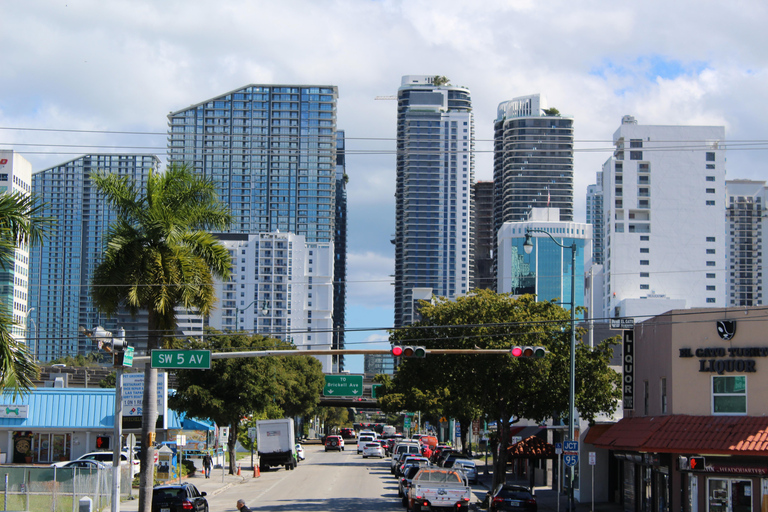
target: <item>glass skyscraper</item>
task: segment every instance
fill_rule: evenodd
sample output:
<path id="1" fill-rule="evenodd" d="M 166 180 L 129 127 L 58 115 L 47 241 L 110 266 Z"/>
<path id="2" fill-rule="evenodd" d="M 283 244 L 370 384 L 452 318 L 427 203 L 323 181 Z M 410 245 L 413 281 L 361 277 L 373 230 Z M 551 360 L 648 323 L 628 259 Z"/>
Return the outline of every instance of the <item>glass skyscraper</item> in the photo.
<path id="1" fill-rule="evenodd" d="M 78 332 L 80 326 L 91 329 L 99 325 L 115 333 L 118 326 L 125 328 L 127 341 L 139 351 L 146 350 L 146 317 L 133 319 L 128 315 L 117 315 L 111 319 L 98 312 L 92 300 L 90 290 L 91 278 L 104 250 L 109 225 L 117 219 L 115 214 L 92 184 L 90 174 L 96 170 L 127 176 L 144 188 L 150 169 L 158 169 L 159 161 L 155 155 L 119 154 L 89 154 L 36 173 L 32 174 L 32 191 L 44 205 L 39 215 L 56 219 L 47 239 L 30 250 L 31 261 L 29 305 L 37 326 L 35 352 L 39 360 L 45 362 L 65 356 L 85 355 L 96 350 L 95 342 Z"/>
<path id="2" fill-rule="evenodd" d="M 430 289 L 433 295 L 454 298 L 469 291 L 473 276 L 472 191 L 474 180 L 474 164 L 473 160 L 474 128 L 470 92 L 468 88 L 449 85 L 444 77 L 420 76 L 403 76 L 398 92 L 396 194 L 395 271 L 395 327 L 410 325 L 414 320 L 414 289 Z"/>

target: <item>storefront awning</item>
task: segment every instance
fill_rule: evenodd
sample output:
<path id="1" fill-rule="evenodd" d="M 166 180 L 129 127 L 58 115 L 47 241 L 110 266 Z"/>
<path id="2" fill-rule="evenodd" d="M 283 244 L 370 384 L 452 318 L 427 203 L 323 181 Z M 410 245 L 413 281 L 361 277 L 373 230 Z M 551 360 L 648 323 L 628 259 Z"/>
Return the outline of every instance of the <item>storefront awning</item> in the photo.
<path id="1" fill-rule="evenodd" d="M 554 446 L 550 444 L 538 437 L 534 436 L 531 436 L 513 445 L 508 448 L 509 458 L 525 458 L 529 459 L 534 458 L 555 458 L 555 451 Z"/>
<path id="2" fill-rule="evenodd" d="M 594 438 L 589 440 L 595 446 L 607 449 L 656 453 L 746 455 L 764 456 L 768 447 L 768 417 L 730 416 L 703 416 L 671 415 L 673 416 L 624 418 Z"/>

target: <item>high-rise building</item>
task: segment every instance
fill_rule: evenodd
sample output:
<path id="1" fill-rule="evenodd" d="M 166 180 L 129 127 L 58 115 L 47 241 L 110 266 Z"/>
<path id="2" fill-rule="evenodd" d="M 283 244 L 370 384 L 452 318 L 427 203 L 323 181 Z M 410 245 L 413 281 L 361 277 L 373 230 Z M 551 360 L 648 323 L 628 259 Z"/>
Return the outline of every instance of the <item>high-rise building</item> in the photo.
<path id="1" fill-rule="evenodd" d="M 34 314 L 34 308 L 29 306 L 29 247 L 25 245 L 15 247 L 13 254 L 12 262 L 0 268 L 0 307 L 5 315 L 14 321 L 10 331 L 12 336 L 34 350 L 35 323 Z M 0 150 L 0 194 L 16 194 L 28 196 L 31 190 L 32 165 L 25 158 L 11 150 Z"/>
<path id="2" fill-rule="evenodd" d="M 641 317 L 659 314 L 669 310 L 699 307 L 726 307 L 727 275 L 725 209 L 725 151 L 720 147 L 726 133 L 722 126 L 665 126 L 639 125 L 632 116 L 625 116 L 613 137 L 615 152 L 603 165 L 604 251 L 602 309 L 604 317 Z"/>
<path id="3" fill-rule="evenodd" d="M 472 153 L 474 141 L 474 125 L 469 88 L 449 85 L 444 77 L 413 75 L 403 77 L 398 91 L 396 193 L 395 262 L 395 328 L 413 323 L 414 300 L 413 288 L 431 289 L 433 295 L 454 298 L 470 290 L 473 272 L 472 189 L 474 181 L 474 163 Z"/>
<path id="4" fill-rule="evenodd" d="M 116 220 L 116 215 L 89 179 L 92 172 L 103 171 L 128 177 L 145 188 L 150 169 L 158 169 L 159 159 L 153 155 L 129 154 L 90 154 L 32 174 L 32 191 L 44 205 L 40 216 L 57 219 L 44 243 L 31 248 L 30 291 L 29 308 L 33 309 L 37 327 L 35 352 L 38 359 L 44 362 L 66 356 L 84 355 L 97 350 L 94 342 L 79 332 L 80 326 L 91 329 L 99 325 L 113 332 L 119 327 L 126 329 L 126 340 L 140 353 L 146 350 L 146 315 L 140 315 L 134 318 L 127 314 L 119 314 L 110 319 L 97 311 L 91 296 L 91 279 L 105 249 L 106 237 L 110 224 Z"/>
<path id="5" fill-rule="evenodd" d="M 334 241 L 333 298 L 333 325 L 334 337 L 332 349 L 345 349 L 345 325 L 347 258 L 347 199 L 346 186 L 348 179 L 346 172 L 345 145 L 345 132 L 341 130 L 337 132 L 336 175 L 336 211 Z M 339 372 L 344 371 L 344 355 L 334 356 L 333 368 Z"/>
<path id="6" fill-rule="evenodd" d="M 577 307 L 584 306 L 584 270 L 592 261 L 592 225 L 560 220 L 560 212 L 555 208 L 532 208 L 526 221 L 516 222 L 505 222 L 500 229 L 498 237 L 498 276 L 497 289 L 499 293 L 510 293 L 514 295 L 535 294 L 539 301 L 555 300 L 562 303 L 570 302 L 572 277 L 575 270 L 575 301 Z M 530 254 L 526 253 L 523 246 L 528 229 L 543 229 L 552 235 L 564 248 L 559 246 L 545 233 L 532 233 L 532 249 Z M 572 267 L 572 252 L 570 248 L 574 242 L 576 244 L 575 267 Z"/>
<path id="7" fill-rule="evenodd" d="M 495 232 L 506 222 L 526 220 L 530 208 L 559 208 L 561 221 L 573 221 L 573 118 L 560 115 L 557 109 L 548 109 L 546 99 L 538 94 L 515 98 L 499 104 L 494 129 Z"/>
<path id="8" fill-rule="evenodd" d="M 727 305 L 732 306 L 757 306 L 765 304 L 763 292 L 766 288 L 766 273 L 762 266 L 763 256 L 768 238 L 768 219 L 766 215 L 766 200 L 768 200 L 768 189 L 765 181 L 737 180 L 727 180 L 726 185 L 726 211 L 728 234 L 726 240 L 726 251 L 728 259 L 728 292 Z"/>
<path id="9" fill-rule="evenodd" d="M 229 251 L 232 263 L 232 274 L 227 282 L 216 281 L 216 294 L 220 303 L 208 318 L 209 326 L 221 330 L 235 330 L 255 333 L 293 343 L 299 349 L 325 350 L 331 347 L 334 339 L 332 328 L 333 284 L 333 243 L 306 242 L 302 235 L 275 232 L 254 234 L 225 233 L 215 235 Z M 333 372 L 331 356 L 317 356 L 323 365 L 323 372 Z"/>
<path id="10" fill-rule="evenodd" d="M 473 289 L 483 289 L 496 290 L 493 268 L 493 256 L 495 252 L 497 243 L 493 220 L 494 203 L 493 188 L 493 182 L 487 181 L 478 181 L 473 188 L 473 194 L 474 208 L 472 221 L 473 225 L 474 264 Z"/>
<path id="11" fill-rule="evenodd" d="M 344 145 L 343 133 L 336 130 L 337 87 L 328 85 L 255 85 L 251 84 L 169 114 L 168 152 L 170 161 L 190 163 L 202 174 L 214 180 L 220 197 L 230 208 L 235 220 L 229 232 L 250 234 L 263 233 L 293 233 L 305 237 L 306 243 L 342 243 L 334 247 L 335 271 L 346 271 L 346 203 L 344 155 L 336 150 Z M 333 330 L 339 334 L 333 342 L 343 348 L 344 305 L 346 273 L 333 278 L 336 283 Z"/>
<path id="12" fill-rule="evenodd" d="M 229 231 L 242 233 L 289 232 L 305 236 L 307 242 L 330 242 L 334 240 L 337 88 L 333 86 L 289 85 L 248 85 L 169 114 L 168 152 L 170 161 L 192 164 L 195 169 L 215 182 L 220 199 L 229 205 L 235 221 Z"/>
<path id="13" fill-rule="evenodd" d="M 586 221 L 593 226 L 593 260 L 595 264 L 603 265 L 603 225 L 604 219 L 603 210 L 602 171 L 597 173 L 597 183 L 588 186 L 587 190 L 586 207 Z"/>

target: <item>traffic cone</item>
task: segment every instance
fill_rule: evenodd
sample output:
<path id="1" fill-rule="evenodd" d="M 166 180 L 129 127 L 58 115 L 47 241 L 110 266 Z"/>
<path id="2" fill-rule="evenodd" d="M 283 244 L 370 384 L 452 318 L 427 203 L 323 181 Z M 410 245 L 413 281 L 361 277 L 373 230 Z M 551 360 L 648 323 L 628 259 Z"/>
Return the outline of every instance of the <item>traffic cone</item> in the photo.
<path id="1" fill-rule="evenodd" d="M 241 469 L 239 465 L 238 464 L 237 471 L 237 476 L 241 476 Z"/>
<path id="2" fill-rule="evenodd" d="M 260 470 L 258 465 L 255 465 L 253 471 L 253 477 L 260 477 Z"/>

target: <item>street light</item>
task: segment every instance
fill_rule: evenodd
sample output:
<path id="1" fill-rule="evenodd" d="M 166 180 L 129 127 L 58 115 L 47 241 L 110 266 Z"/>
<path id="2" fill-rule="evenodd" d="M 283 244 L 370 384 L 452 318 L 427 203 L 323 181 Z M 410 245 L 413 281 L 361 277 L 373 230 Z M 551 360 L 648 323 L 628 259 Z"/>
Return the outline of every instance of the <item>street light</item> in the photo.
<path id="1" fill-rule="evenodd" d="M 576 344 L 575 337 L 575 274 L 576 270 L 575 266 L 577 247 L 575 239 L 570 246 L 562 244 L 555 239 L 548 231 L 538 228 L 527 228 L 523 247 L 527 255 L 533 250 L 532 233 L 541 233 L 545 234 L 557 245 L 562 248 L 571 250 L 571 294 L 570 301 L 571 305 L 570 326 L 571 341 L 570 346 L 570 367 L 569 390 L 569 405 L 568 436 L 570 441 L 574 441 L 575 431 L 575 348 Z M 574 511 L 574 489 L 575 467 L 570 465 L 569 506 L 569 510 Z"/>
<path id="2" fill-rule="evenodd" d="M 115 407 L 113 437 L 113 476 L 112 489 L 111 512 L 120 512 L 120 488 L 122 409 L 122 391 L 123 353 L 125 349 L 125 332 L 123 328 L 119 328 L 119 337 L 114 337 L 112 333 L 99 326 L 91 331 L 81 326 L 79 330 L 88 337 L 97 341 L 99 348 L 113 354 L 113 365 L 116 371 L 115 394 Z M 133 471 L 131 466 L 128 471 Z M 133 458 L 132 453 L 129 461 Z"/>
<path id="3" fill-rule="evenodd" d="M 238 308 L 237 307 L 235 312 L 236 314 L 236 323 L 235 328 L 238 332 L 239 330 L 239 313 L 241 312 L 243 313 L 257 302 L 257 300 L 255 300 L 243 308 L 242 309 Z"/>

